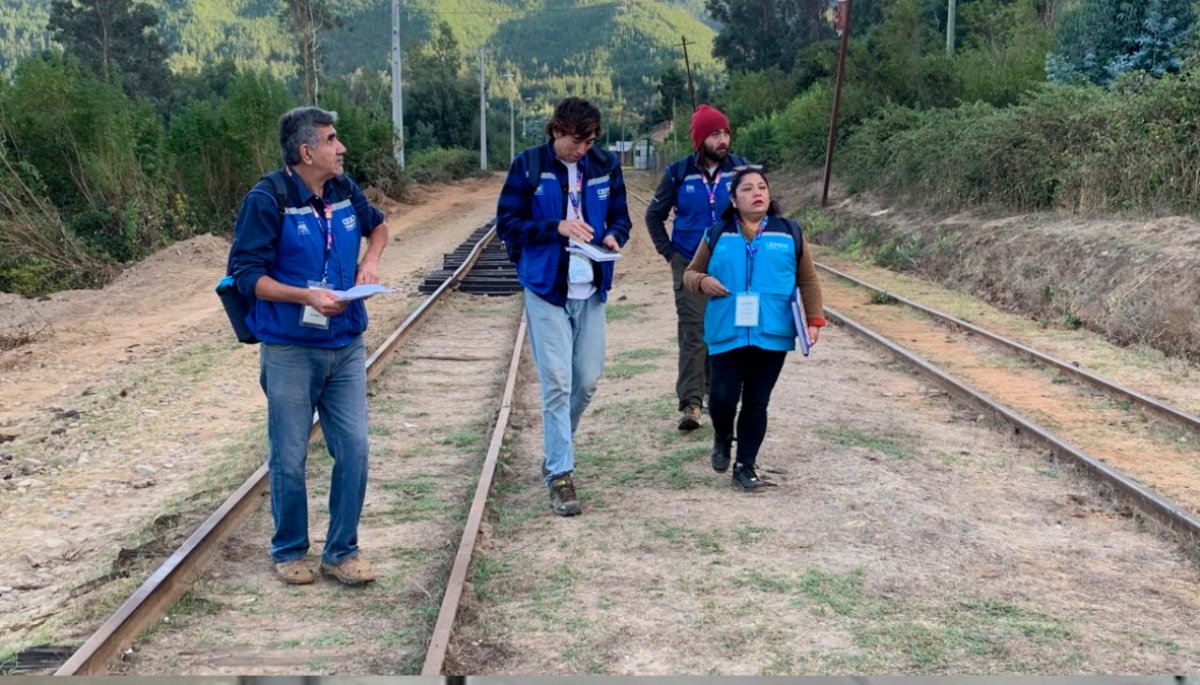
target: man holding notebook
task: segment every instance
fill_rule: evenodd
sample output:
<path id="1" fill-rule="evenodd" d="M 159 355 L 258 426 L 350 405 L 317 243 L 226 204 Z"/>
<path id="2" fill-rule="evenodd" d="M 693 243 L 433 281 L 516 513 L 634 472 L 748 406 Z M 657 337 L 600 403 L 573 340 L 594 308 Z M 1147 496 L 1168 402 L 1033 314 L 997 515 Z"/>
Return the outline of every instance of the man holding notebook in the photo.
<path id="1" fill-rule="evenodd" d="M 574 470 L 573 437 L 582 414 L 593 395 L 604 364 L 606 331 L 605 303 L 613 278 L 613 263 L 629 237 L 631 225 L 619 160 L 593 145 L 602 131 L 599 111 L 586 100 L 570 96 L 559 103 L 546 127 L 547 143 L 523 151 L 513 160 L 497 205 L 496 231 L 517 264 L 518 279 L 525 289 L 525 306 L 532 351 L 540 380 L 544 430 L 543 478 L 549 490 L 551 507 L 560 517 L 581 514 L 572 475 Z"/>

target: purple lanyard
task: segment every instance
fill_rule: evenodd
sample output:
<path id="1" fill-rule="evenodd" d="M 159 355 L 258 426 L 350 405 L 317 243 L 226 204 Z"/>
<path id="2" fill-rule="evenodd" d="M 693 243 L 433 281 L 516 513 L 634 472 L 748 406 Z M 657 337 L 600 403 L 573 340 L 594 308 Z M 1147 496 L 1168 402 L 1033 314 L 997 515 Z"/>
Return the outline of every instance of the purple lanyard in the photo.
<path id="1" fill-rule="evenodd" d="M 768 216 L 764 215 L 758 224 L 756 234 L 753 240 L 746 243 L 747 263 L 747 271 L 746 288 L 748 292 L 751 283 L 755 259 L 758 249 L 760 240 L 767 225 L 768 221 Z"/>
<path id="2" fill-rule="evenodd" d="M 568 192 L 568 198 L 572 207 L 575 211 L 577 219 L 582 220 L 583 218 L 581 208 L 581 204 L 583 188 L 583 177 L 577 168 L 576 175 L 576 188 L 575 192 Z"/>
<path id="3" fill-rule="evenodd" d="M 319 229 L 325 239 L 324 259 L 321 280 L 322 284 L 327 282 L 329 262 L 333 243 L 332 226 L 332 206 L 326 203 L 324 206 L 324 219 L 323 223 L 315 208 L 312 212 L 316 215 Z"/>
<path id="4" fill-rule="evenodd" d="M 711 185 L 707 182 L 706 173 L 702 171 L 701 178 L 707 192 L 708 201 L 710 209 L 711 222 L 716 223 L 717 217 L 715 209 L 716 205 L 716 192 L 721 179 L 722 172 L 718 169 Z"/>

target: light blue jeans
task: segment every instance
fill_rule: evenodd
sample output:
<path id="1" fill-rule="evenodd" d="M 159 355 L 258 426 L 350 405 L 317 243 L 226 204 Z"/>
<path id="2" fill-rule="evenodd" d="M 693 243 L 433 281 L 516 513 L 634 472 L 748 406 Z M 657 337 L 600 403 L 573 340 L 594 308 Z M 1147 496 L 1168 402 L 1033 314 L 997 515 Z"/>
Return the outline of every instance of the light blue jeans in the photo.
<path id="1" fill-rule="evenodd" d="M 540 380 L 544 430 L 543 476 L 548 486 L 553 477 L 574 471 L 573 436 L 583 413 L 594 394 L 604 364 L 606 340 L 605 306 L 598 291 L 586 300 L 570 300 L 562 307 L 552 305 L 527 289 L 525 293 L 525 307 L 531 347 Z"/>
<path id="2" fill-rule="evenodd" d="M 262 344 L 260 382 L 268 400 L 269 488 L 275 530 L 270 551 L 275 563 L 305 558 L 309 550 L 306 472 L 308 441 L 314 409 L 318 412 L 327 447 L 334 460 L 329 491 L 330 522 L 321 561 L 335 566 L 357 555 L 357 530 L 364 502 L 368 465 L 365 346 L 361 335 L 344 348 L 332 349 Z"/>

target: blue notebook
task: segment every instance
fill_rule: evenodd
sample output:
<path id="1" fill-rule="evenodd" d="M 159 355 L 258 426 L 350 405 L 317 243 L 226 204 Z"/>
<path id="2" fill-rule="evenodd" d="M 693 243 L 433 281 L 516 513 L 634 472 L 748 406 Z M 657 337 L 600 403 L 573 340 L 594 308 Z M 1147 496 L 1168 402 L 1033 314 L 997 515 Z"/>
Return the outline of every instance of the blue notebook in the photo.
<path id="1" fill-rule="evenodd" d="M 799 287 L 797 286 L 794 291 L 792 305 L 792 312 L 800 350 L 805 357 L 809 356 L 811 346 L 811 342 L 807 328 L 807 316 L 804 307 Z"/>

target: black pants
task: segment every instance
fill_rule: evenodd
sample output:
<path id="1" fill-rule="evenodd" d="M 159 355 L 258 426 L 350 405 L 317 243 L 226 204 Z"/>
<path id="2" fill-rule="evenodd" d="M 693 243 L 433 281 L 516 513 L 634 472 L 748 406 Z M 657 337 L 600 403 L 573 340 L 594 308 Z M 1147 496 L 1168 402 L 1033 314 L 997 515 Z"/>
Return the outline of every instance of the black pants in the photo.
<path id="1" fill-rule="evenodd" d="M 786 352 L 765 350 L 749 346 L 710 356 L 712 367 L 711 390 L 709 408 L 715 436 L 719 439 L 732 437 L 739 398 L 741 402 L 741 413 L 737 417 L 737 440 L 736 463 L 753 466 L 764 437 L 767 425 L 767 409 L 771 393 L 783 366 Z"/>

